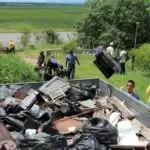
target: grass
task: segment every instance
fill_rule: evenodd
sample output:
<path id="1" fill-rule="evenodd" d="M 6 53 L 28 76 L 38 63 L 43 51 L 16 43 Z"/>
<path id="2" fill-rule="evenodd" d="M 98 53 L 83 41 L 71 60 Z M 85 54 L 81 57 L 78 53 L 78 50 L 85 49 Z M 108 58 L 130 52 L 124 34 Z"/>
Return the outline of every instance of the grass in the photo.
<path id="1" fill-rule="evenodd" d="M 135 90 L 138 94 L 143 102 L 147 102 L 148 98 L 148 97 L 145 92 L 146 90 L 146 89 L 150 83 L 150 76 L 145 76 L 145 74 L 141 72 L 131 70 L 131 64 L 130 60 L 127 64 L 127 71 L 126 75 L 122 75 L 118 74 L 113 75 L 110 79 L 106 79 L 104 76 L 97 68 L 93 63 L 94 57 L 90 55 L 84 54 L 78 54 L 79 59 L 81 64 L 80 66 L 76 65 L 76 73 L 75 77 L 76 79 L 91 78 L 99 78 L 105 80 L 114 86 L 119 88 L 123 86 L 126 86 L 127 81 L 131 79 L 135 81 L 136 82 L 136 86 Z M 54 55 L 59 62 L 65 66 L 65 56 L 67 55 L 60 53 L 55 53 L 51 55 Z M 30 57 L 29 56 L 35 57 L 36 57 L 36 59 L 39 52 L 40 51 L 32 52 L 29 50 L 23 52 L 24 56 Z"/>
<path id="2" fill-rule="evenodd" d="M 82 5 L 44 5 L 38 6 L 40 5 L 18 6 L 1 6 L 0 4 L 0 31 L 7 32 L 17 32 L 21 31 L 28 26 L 32 31 L 37 31 L 45 29 L 47 27 L 52 28 L 59 31 L 70 30 L 75 30 L 76 24 L 81 18 L 83 15 L 84 10 Z"/>
<path id="3" fill-rule="evenodd" d="M 3 55 L 1 56 L 0 57 L 0 83 L 10 83 L 23 82 L 38 81 L 39 79 L 38 75 L 35 73 L 33 69 L 34 69 L 33 66 L 27 63 L 17 56 L 15 55 Z"/>

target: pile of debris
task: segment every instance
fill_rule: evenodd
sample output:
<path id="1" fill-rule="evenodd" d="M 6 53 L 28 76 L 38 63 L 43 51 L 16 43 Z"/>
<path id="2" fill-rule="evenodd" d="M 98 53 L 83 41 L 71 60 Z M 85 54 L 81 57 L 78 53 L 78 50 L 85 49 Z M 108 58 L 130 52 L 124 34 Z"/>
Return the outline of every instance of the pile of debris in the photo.
<path id="1" fill-rule="evenodd" d="M 144 149 L 150 140 L 150 134 L 146 134 L 150 130 L 143 125 L 136 119 L 134 115 L 124 104 L 124 103 L 115 97 L 109 97 L 104 95 L 96 85 L 83 87 L 80 83 L 76 84 L 72 84 L 58 77 L 54 77 L 53 79 L 45 83 L 37 90 L 33 89 L 28 85 L 21 86 L 17 85 L 1 86 L 0 91 L 0 149 L 12 150 L 16 149 L 25 150 L 94 150 L 121 149 L 122 146 L 128 145 Z"/>

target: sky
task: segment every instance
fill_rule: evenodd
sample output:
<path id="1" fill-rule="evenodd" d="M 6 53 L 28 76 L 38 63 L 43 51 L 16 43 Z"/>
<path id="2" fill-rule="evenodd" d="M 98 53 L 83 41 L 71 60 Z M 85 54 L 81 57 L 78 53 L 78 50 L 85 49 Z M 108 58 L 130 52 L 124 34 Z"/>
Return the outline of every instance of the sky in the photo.
<path id="1" fill-rule="evenodd" d="M 44 2 L 49 3 L 83 3 L 87 0 L 0 0 L 0 2 L 37 2 L 35 3 L 40 2 L 38 3 L 42 2 L 41 3 L 43 2 L 46 3 Z"/>

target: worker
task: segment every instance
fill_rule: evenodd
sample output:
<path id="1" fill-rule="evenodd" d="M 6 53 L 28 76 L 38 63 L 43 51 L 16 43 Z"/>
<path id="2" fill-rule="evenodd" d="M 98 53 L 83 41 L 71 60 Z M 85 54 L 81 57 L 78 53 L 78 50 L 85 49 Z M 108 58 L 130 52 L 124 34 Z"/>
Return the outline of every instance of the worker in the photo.
<path id="1" fill-rule="evenodd" d="M 80 63 L 77 56 L 74 54 L 72 50 L 70 52 L 66 57 L 66 66 L 68 73 L 68 79 L 74 79 L 75 71 L 75 66 L 76 60 L 79 66 L 80 64 Z"/>
<path id="2" fill-rule="evenodd" d="M 51 53 L 52 52 L 48 51 L 46 53 L 44 65 L 46 68 L 46 66 L 48 63 L 48 62 L 51 58 Z"/>
<path id="3" fill-rule="evenodd" d="M 56 75 L 58 75 L 58 72 L 63 69 L 63 66 L 56 60 L 54 56 L 52 56 L 50 60 L 49 60 L 47 65 L 48 67 L 48 74 L 52 75 L 54 71 L 55 76 Z"/>
<path id="4" fill-rule="evenodd" d="M 37 68 L 40 69 L 44 63 L 45 59 L 44 51 L 41 51 L 39 56 L 38 59 L 37 64 Z"/>
<path id="5" fill-rule="evenodd" d="M 149 96 L 148 103 L 150 103 L 150 85 L 149 85 L 146 91 L 146 94 Z"/>
<path id="6" fill-rule="evenodd" d="M 125 74 L 126 69 L 125 68 L 125 64 L 127 60 L 127 51 L 123 50 L 120 52 L 119 58 L 120 70 L 120 74 Z"/>
<path id="7" fill-rule="evenodd" d="M 131 96 L 138 100 L 140 99 L 138 95 L 134 92 L 133 93 L 135 86 L 135 82 L 133 80 L 129 80 L 127 83 L 127 93 Z"/>
<path id="8" fill-rule="evenodd" d="M 106 53 L 113 58 L 115 58 L 114 45 L 114 43 L 112 41 L 109 46 L 109 47 L 106 48 Z"/>
<path id="9" fill-rule="evenodd" d="M 11 40 L 8 44 L 7 51 L 10 52 L 15 52 L 16 45 L 14 41 Z"/>

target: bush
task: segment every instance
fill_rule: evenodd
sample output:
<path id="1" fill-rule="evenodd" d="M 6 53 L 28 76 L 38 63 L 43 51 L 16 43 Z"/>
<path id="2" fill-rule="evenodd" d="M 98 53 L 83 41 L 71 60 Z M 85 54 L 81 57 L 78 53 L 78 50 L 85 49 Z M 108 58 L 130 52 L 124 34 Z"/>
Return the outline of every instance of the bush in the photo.
<path id="1" fill-rule="evenodd" d="M 25 24 L 22 29 L 22 31 L 21 29 L 22 34 L 20 38 L 20 42 L 21 46 L 23 49 L 27 47 L 30 43 L 31 31 L 31 27 Z"/>
<path id="2" fill-rule="evenodd" d="M 39 79 L 38 75 L 34 72 L 34 67 L 33 69 L 32 65 L 28 64 L 22 60 L 22 59 L 15 55 L 2 55 L 0 59 L 1 59 L 0 64 L 0 83 L 5 83 L 22 82 L 26 82 L 35 81 L 39 80 Z"/>
<path id="3" fill-rule="evenodd" d="M 142 45 L 138 48 L 133 50 L 132 52 L 134 53 L 135 57 L 135 64 L 138 69 L 142 71 L 150 72 L 150 44 L 144 44 Z"/>
<path id="4" fill-rule="evenodd" d="M 48 44 L 56 44 L 60 42 L 58 36 L 55 32 L 55 31 L 51 29 L 47 29 L 43 31 L 43 37 L 44 41 Z"/>
<path id="5" fill-rule="evenodd" d="M 3 44 L 2 46 L 2 42 L 0 42 L 0 48 L 2 48 Z"/>
<path id="6" fill-rule="evenodd" d="M 63 49 L 67 54 L 70 50 L 73 50 L 75 52 L 81 52 L 81 49 L 77 47 L 77 41 L 76 40 L 72 40 L 68 42 L 63 46 L 62 50 Z"/>
<path id="7" fill-rule="evenodd" d="M 28 46 L 30 42 L 30 33 L 28 31 L 24 31 L 26 32 L 23 32 L 20 38 L 20 43 L 22 47 L 22 48 L 26 48 Z"/>

